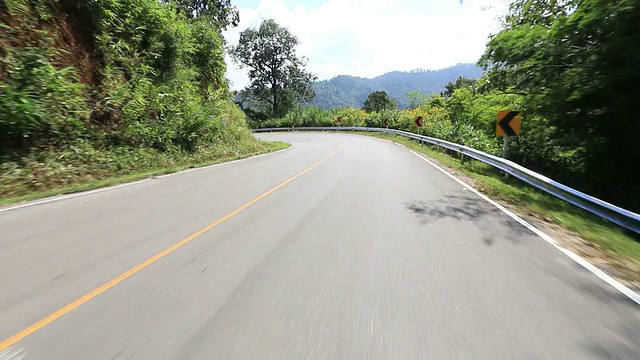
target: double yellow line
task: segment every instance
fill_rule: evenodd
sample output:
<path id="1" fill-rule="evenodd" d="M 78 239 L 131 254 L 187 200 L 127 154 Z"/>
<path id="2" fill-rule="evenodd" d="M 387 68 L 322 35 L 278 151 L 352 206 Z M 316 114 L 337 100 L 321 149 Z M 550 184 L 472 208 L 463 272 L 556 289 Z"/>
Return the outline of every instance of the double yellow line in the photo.
<path id="1" fill-rule="evenodd" d="M 153 256 L 93 290 L 29 326 L 12 336 L 0 342 L 0 351 L 6 350 L 13 345 L 53 322 L 111 288 L 181 247 L 234 216 L 293 181 L 315 168 L 333 156 L 341 149 L 340 145 L 334 152 L 308 168 L 273 188 L 236 209 L 225 215 L 221 218 L 197 231 Z"/>

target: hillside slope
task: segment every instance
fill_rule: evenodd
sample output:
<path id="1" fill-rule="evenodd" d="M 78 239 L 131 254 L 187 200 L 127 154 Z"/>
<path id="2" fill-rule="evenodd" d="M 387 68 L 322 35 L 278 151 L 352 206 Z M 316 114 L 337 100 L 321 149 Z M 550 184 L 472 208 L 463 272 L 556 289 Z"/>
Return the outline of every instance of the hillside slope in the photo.
<path id="1" fill-rule="evenodd" d="M 210 162 L 220 158 L 242 156 L 266 150 L 264 145 L 254 138 L 247 126 L 244 113 L 233 104 L 225 75 L 224 48 L 220 32 L 207 18 L 188 18 L 167 2 L 154 0 L 0 0 L 0 200 L 50 190 L 147 171 L 165 171 L 169 167 L 181 167 Z"/>
<path id="2" fill-rule="evenodd" d="M 349 107 L 361 107 L 368 94 L 379 90 L 386 91 L 397 103 L 400 108 L 408 107 L 407 92 L 418 90 L 426 94 L 441 92 L 447 83 L 454 81 L 460 76 L 471 78 L 480 78 L 483 70 L 472 64 L 460 64 L 448 68 L 437 70 L 414 70 L 409 72 L 393 71 L 371 79 L 344 75 L 338 76 L 329 80 L 322 81 L 315 84 L 316 97 L 310 104 L 324 108 Z"/>

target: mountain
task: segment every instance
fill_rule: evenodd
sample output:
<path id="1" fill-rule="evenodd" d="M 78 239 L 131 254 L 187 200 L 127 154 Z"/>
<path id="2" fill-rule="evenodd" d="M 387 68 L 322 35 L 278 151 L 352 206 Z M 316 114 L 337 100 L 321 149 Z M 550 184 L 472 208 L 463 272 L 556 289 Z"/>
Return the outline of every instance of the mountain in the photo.
<path id="1" fill-rule="evenodd" d="M 439 93 L 444 90 L 445 85 L 461 76 L 472 78 L 480 78 L 484 70 L 472 64 L 458 64 L 458 65 L 439 70 L 414 70 L 407 72 L 396 71 L 387 73 L 374 78 L 364 78 L 345 75 L 341 75 L 325 81 L 315 82 L 314 87 L 316 94 L 315 98 L 310 104 L 323 108 L 352 107 L 360 108 L 368 95 L 372 92 L 382 90 L 395 100 L 400 108 L 405 108 L 409 106 L 407 95 L 410 91 L 418 90 L 426 94 Z"/>

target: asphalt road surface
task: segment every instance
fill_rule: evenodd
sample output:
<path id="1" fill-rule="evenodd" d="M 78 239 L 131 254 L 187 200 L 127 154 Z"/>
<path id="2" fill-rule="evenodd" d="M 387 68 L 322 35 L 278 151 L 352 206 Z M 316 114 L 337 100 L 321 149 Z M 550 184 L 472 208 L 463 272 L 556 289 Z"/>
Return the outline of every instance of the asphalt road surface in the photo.
<path id="1" fill-rule="evenodd" d="M 346 134 L 265 134 L 260 137 L 291 142 L 294 147 L 278 153 L 151 180 L 101 192 L 0 212 L 0 360 L 53 359 L 468 359 L 640 359 L 640 307 L 482 199 L 402 147 L 385 140 Z"/>

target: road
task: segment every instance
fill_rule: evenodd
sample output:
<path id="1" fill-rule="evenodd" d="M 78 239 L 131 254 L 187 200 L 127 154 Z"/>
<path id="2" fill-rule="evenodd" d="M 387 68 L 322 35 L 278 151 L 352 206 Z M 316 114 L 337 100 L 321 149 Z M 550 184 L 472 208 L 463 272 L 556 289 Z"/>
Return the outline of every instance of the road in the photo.
<path id="1" fill-rule="evenodd" d="M 73 359 L 582 359 L 640 359 L 640 307 L 519 224 L 406 149 L 386 140 L 346 134 L 289 133 L 260 135 L 294 144 L 289 150 L 219 166 L 154 179 L 106 191 L 0 212 L 0 340 L 0 360 Z"/>

